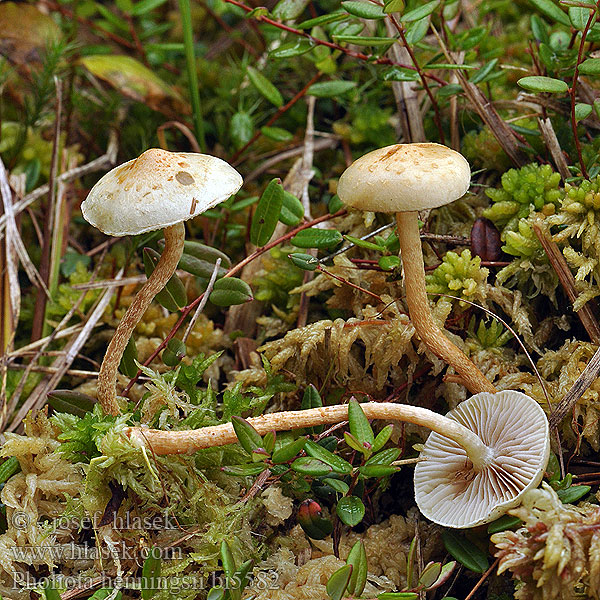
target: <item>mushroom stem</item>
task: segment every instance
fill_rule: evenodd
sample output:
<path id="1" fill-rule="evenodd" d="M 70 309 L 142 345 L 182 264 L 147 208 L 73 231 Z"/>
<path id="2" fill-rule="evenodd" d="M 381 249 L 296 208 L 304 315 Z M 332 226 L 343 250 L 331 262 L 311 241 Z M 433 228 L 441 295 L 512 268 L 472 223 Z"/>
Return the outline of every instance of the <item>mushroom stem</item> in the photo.
<path id="1" fill-rule="evenodd" d="M 158 263 L 146 282 L 137 294 L 119 323 L 109 344 L 99 372 L 98 383 L 98 399 L 103 409 L 106 414 L 118 415 L 120 411 L 116 397 L 116 382 L 119 365 L 124 351 L 135 328 L 149 306 L 152 300 L 164 287 L 175 271 L 182 255 L 184 246 L 185 228 L 184 223 L 177 223 L 164 229 L 165 247 Z"/>
<path id="2" fill-rule="evenodd" d="M 369 402 L 360 404 L 367 418 L 408 422 L 426 427 L 454 441 L 462 447 L 473 464 L 473 468 L 478 471 L 486 467 L 493 458 L 493 453 L 474 432 L 454 420 L 424 408 L 401 404 Z M 135 444 L 148 447 L 157 455 L 180 454 L 192 453 L 200 449 L 224 445 L 237 442 L 237 438 L 231 423 L 191 430 L 167 431 L 137 427 L 126 428 L 124 432 Z M 341 422 L 348 418 L 348 405 L 336 405 L 303 410 L 272 413 L 248 419 L 249 423 L 262 435 L 270 431 L 279 431 Z"/>
<path id="3" fill-rule="evenodd" d="M 452 342 L 445 336 L 432 317 L 426 290 L 424 264 L 418 225 L 418 213 L 414 211 L 396 212 L 397 229 L 404 272 L 405 293 L 411 321 L 421 339 L 432 352 L 452 366 L 460 375 L 469 391 L 473 393 L 484 392 L 494 393 L 497 391 L 471 360 Z"/>

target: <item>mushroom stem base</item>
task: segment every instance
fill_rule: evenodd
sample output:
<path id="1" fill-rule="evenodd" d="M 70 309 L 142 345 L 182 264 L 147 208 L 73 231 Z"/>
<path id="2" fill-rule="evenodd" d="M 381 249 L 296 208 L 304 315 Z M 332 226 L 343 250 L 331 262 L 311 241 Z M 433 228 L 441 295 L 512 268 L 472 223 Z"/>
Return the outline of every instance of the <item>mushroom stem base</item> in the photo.
<path id="1" fill-rule="evenodd" d="M 469 391 L 473 393 L 485 392 L 496 393 L 496 389 L 470 359 L 451 341 L 444 334 L 437 324 L 433 320 L 426 291 L 424 265 L 418 225 L 418 212 L 396 212 L 397 230 L 401 253 L 407 304 L 411 321 L 423 343 L 435 354 L 454 368 L 460 375 Z"/>
<path id="2" fill-rule="evenodd" d="M 123 353 L 136 326 L 149 306 L 156 294 L 162 290 L 175 271 L 183 252 L 185 232 L 184 223 L 178 223 L 164 229 L 165 247 L 160 259 L 151 275 L 135 297 L 119 323 L 109 344 L 99 372 L 98 383 L 98 399 L 105 413 L 115 415 L 120 413 L 116 395 L 116 380 L 119 366 Z"/>
<path id="3" fill-rule="evenodd" d="M 424 408 L 400 404 L 369 402 L 360 405 L 368 419 L 408 422 L 423 426 L 451 439 L 464 448 L 476 471 L 483 469 L 493 457 L 492 452 L 473 431 L 454 420 Z M 175 431 L 167 431 L 134 427 L 126 428 L 124 433 L 137 445 L 150 448 L 156 455 L 187 454 L 205 448 L 224 445 L 237 442 L 237 438 L 231 423 L 207 427 L 195 430 Z M 289 411 L 269 414 L 247 419 L 261 436 L 270 431 L 280 431 L 326 424 L 340 423 L 348 418 L 348 405 L 337 405 L 297 411 Z"/>

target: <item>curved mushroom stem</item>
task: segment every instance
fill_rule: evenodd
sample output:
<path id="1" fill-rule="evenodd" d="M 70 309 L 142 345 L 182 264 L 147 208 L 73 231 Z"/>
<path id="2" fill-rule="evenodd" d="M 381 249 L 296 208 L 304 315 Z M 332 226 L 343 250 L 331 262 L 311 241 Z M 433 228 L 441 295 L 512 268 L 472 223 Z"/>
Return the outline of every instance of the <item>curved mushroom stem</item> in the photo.
<path id="1" fill-rule="evenodd" d="M 480 470 L 487 466 L 493 458 L 493 453 L 474 432 L 454 420 L 424 408 L 400 404 L 371 402 L 360 404 L 367 418 L 408 422 L 423 426 L 451 439 L 464 448 L 475 470 Z M 205 448 L 224 445 L 237 442 L 237 438 L 231 423 L 206 427 L 194 430 L 168 431 L 131 427 L 123 431 L 136 445 L 149 447 L 156 455 L 186 454 Z M 270 431 L 279 431 L 341 422 L 348 418 L 348 405 L 337 405 L 303 410 L 272 413 L 248 419 L 249 423 L 262 435 Z"/>
<path id="2" fill-rule="evenodd" d="M 407 304 L 411 321 L 421 339 L 432 352 L 452 366 L 460 375 L 469 391 L 473 393 L 484 392 L 496 393 L 496 389 L 469 358 L 452 342 L 445 336 L 432 317 L 425 286 L 425 274 L 423 257 L 418 224 L 418 212 L 396 212 L 397 228 L 402 260 Z"/>
<path id="3" fill-rule="evenodd" d="M 164 229 L 165 247 L 160 259 L 151 275 L 135 297 L 119 323 L 109 344 L 100 369 L 98 380 L 98 399 L 105 413 L 115 415 L 121 413 L 116 398 L 116 380 L 119 366 L 123 353 L 136 326 L 149 306 L 152 300 L 164 287 L 175 271 L 183 252 L 185 232 L 184 223 L 177 223 Z"/>

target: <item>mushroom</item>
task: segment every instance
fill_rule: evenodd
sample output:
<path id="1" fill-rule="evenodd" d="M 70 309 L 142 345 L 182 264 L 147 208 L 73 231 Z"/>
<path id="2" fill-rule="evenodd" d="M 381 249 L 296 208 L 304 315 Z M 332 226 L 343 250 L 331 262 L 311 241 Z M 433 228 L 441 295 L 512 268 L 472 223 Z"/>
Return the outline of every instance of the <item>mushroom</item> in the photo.
<path id="1" fill-rule="evenodd" d="M 540 483 L 549 457 L 550 447 L 548 422 L 541 406 L 523 393 L 508 390 L 493 394 L 484 392 L 471 397 L 445 416 L 475 433 L 486 447 L 482 463 L 476 464 L 460 443 L 437 431 L 429 436 L 421 453 L 423 460 L 417 464 L 414 477 L 415 498 L 422 514 L 436 523 L 447 527 L 460 528 L 472 527 L 494 520 L 518 504 L 523 494 Z"/>
<path id="2" fill-rule="evenodd" d="M 227 199 L 241 187 L 242 179 L 239 173 L 223 160 L 212 156 L 193 153 L 173 153 L 159 149 L 150 149 L 138 157 L 111 170 L 96 183 L 81 206 L 83 217 L 104 233 L 114 236 L 135 235 L 164 228 L 165 248 L 155 269 L 136 296 L 118 325 L 104 357 L 98 379 L 98 399 L 107 414 L 120 414 L 116 399 L 116 378 L 122 355 L 134 329 L 156 294 L 161 291 L 175 271 L 183 251 L 185 231 L 184 222 Z"/>
<path id="3" fill-rule="evenodd" d="M 411 321 L 421 339 L 432 352 L 447 362 L 458 372 L 467 388 L 473 393 L 485 391 L 495 393 L 495 388 L 464 353 L 444 335 L 432 318 L 426 291 L 424 265 L 418 223 L 418 211 L 440 207 L 462 197 L 470 186 L 470 167 L 465 158 L 457 152 L 445 146 L 433 143 L 412 143 L 388 146 L 371 152 L 356 160 L 340 177 L 337 192 L 341 200 L 348 206 L 363 210 L 395 213 L 403 267 L 406 298 Z"/>
<path id="4" fill-rule="evenodd" d="M 483 392 L 471 397 L 445 416 L 421 407 L 390 403 L 367 402 L 360 405 L 367 418 L 409 422 L 432 429 L 422 453 L 424 460 L 417 465 L 415 473 L 415 495 L 417 503 L 424 515 L 435 522 L 456 528 L 469 527 L 490 521 L 517 504 L 525 491 L 539 484 L 549 457 L 549 427 L 544 411 L 536 401 L 520 392 L 506 391 L 493 394 Z M 192 430 L 166 431 L 137 427 L 125 428 L 125 433 L 137 447 L 149 447 L 155 455 L 189 453 L 205 448 L 237 442 L 232 423 Z M 348 418 L 347 404 L 326 407 L 267 414 L 247 420 L 262 436 L 268 432 L 342 422 Z"/>

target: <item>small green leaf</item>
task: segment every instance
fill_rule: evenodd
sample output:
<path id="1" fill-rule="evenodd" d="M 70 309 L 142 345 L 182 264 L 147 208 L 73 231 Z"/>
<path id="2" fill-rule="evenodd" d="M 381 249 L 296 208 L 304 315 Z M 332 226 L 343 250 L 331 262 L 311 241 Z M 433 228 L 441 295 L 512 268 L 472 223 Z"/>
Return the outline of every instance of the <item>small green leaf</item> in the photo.
<path id="1" fill-rule="evenodd" d="M 263 463 L 258 464 L 254 464 L 234 465 L 222 467 L 223 472 L 233 476 L 242 477 L 247 477 L 256 476 L 260 474 L 267 468 Z"/>
<path id="2" fill-rule="evenodd" d="M 146 14 L 157 8 L 166 2 L 166 0 L 141 0 L 135 4 L 129 12 L 130 16 L 141 16 Z"/>
<path id="3" fill-rule="evenodd" d="M 442 533 L 442 538 L 447 551 L 459 562 L 469 569 L 477 573 L 482 573 L 486 571 L 489 566 L 487 555 L 483 552 L 462 533 L 451 530 L 447 530 Z"/>
<path id="4" fill-rule="evenodd" d="M 341 600 L 344 596 L 351 577 L 353 568 L 352 565 L 346 565 L 334 572 L 330 577 L 326 585 L 326 591 L 331 600 Z"/>
<path id="5" fill-rule="evenodd" d="M 361 46 L 369 46 L 378 47 L 387 46 L 396 42 L 395 38 L 387 37 L 368 36 L 352 35 L 333 35 L 334 40 L 339 43 L 346 43 Z"/>
<path id="6" fill-rule="evenodd" d="M 239 111 L 232 116 L 230 122 L 230 133 L 234 146 L 238 149 L 243 147 L 252 137 L 254 133 L 254 124 L 251 115 L 248 113 L 243 111 Z"/>
<path id="7" fill-rule="evenodd" d="M 373 445 L 373 449 L 372 447 L 373 452 L 379 452 L 387 442 L 391 436 L 393 432 L 393 425 L 389 424 L 382 429 L 376 436 Z"/>
<path id="8" fill-rule="evenodd" d="M 563 93 L 568 91 L 569 87 L 567 83 L 561 80 L 549 77 L 541 76 L 528 76 L 518 80 L 517 84 L 526 90 L 534 92 L 557 93 Z"/>
<path id="9" fill-rule="evenodd" d="M 379 5 L 353 0 L 341 1 L 341 5 L 348 13 L 354 16 L 365 19 L 381 19 L 385 18 L 385 14 L 383 10 Z"/>
<path id="10" fill-rule="evenodd" d="M 331 229 L 308 228 L 298 232 L 291 240 L 291 243 L 297 247 L 306 248 L 330 248 L 339 244 L 343 239 L 342 235 L 339 231 Z"/>
<path id="11" fill-rule="evenodd" d="M 404 0 L 384 0 L 384 14 L 392 14 L 396 12 L 403 12 L 405 8 L 405 4 Z"/>
<path id="12" fill-rule="evenodd" d="M 499 58 L 495 58 L 491 60 L 491 61 L 484 65 L 474 73 L 472 75 L 469 79 L 470 82 L 474 84 L 484 83 L 492 73 L 496 66 L 498 62 Z"/>
<path id="13" fill-rule="evenodd" d="M 175 312 L 187 305 L 187 295 L 184 284 L 175 273 L 169 280 L 163 289 L 155 296 L 155 300 L 170 312 Z M 160 254 L 151 248 L 144 248 L 143 253 L 144 271 L 148 278 L 154 270 L 160 258 Z"/>
<path id="14" fill-rule="evenodd" d="M 222 587 L 217 586 L 210 589 L 207 595 L 207 600 L 224 600 L 225 598 L 225 591 Z"/>
<path id="15" fill-rule="evenodd" d="M 570 20 L 566 13 L 562 11 L 560 7 L 552 0 L 530 0 L 531 3 L 543 14 L 552 20 L 568 27 L 571 25 Z"/>
<path id="16" fill-rule="evenodd" d="M 333 196 L 332 196 L 328 204 L 328 210 L 330 214 L 334 214 L 343 208 L 344 206 L 343 202 L 342 202 L 337 194 Z"/>
<path id="17" fill-rule="evenodd" d="M 383 72 L 383 81 L 405 81 L 409 82 L 416 81 L 420 80 L 420 74 L 415 70 L 404 67 L 399 67 L 395 66 L 388 69 Z"/>
<path id="18" fill-rule="evenodd" d="M 381 268 L 386 271 L 391 271 L 399 267 L 401 263 L 399 256 L 391 255 L 393 256 L 383 256 L 379 258 L 378 263 Z"/>
<path id="19" fill-rule="evenodd" d="M 291 468 L 295 471 L 302 474 L 313 476 L 313 477 L 326 476 L 331 474 L 333 470 L 331 466 L 322 461 L 315 458 L 307 457 L 300 457 L 291 464 Z"/>
<path id="20" fill-rule="evenodd" d="M 600 58 L 589 58 L 582 62 L 579 66 L 579 73 L 587 75 L 595 75 L 600 74 Z"/>
<path id="21" fill-rule="evenodd" d="M 351 576 L 347 588 L 349 594 L 354 597 L 360 597 L 364 590 L 367 580 L 368 568 L 366 551 L 363 543 L 360 539 L 353 546 L 345 562 L 353 567 Z"/>
<path id="22" fill-rule="evenodd" d="M 201 278 L 210 279 L 214 270 L 215 266 L 214 264 L 187 254 L 184 252 L 179 262 L 179 267 L 183 270 L 196 276 Z M 227 270 L 220 266 L 217 272 L 217 277 L 222 277 L 226 274 Z"/>
<path id="23" fill-rule="evenodd" d="M 275 446 L 276 438 L 276 431 L 271 431 L 266 433 L 263 437 L 263 443 L 262 445 L 266 452 L 270 454 L 273 452 Z"/>
<path id="24" fill-rule="evenodd" d="M 342 522 L 351 527 L 355 526 L 362 521 L 365 513 L 365 508 L 361 499 L 355 496 L 345 496 L 336 504 L 336 512 Z"/>
<path id="25" fill-rule="evenodd" d="M 365 465 L 390 465 L 400 456 L 401 452 L 400 448 L 393 447 L 376 453 L 369 459 L 365 463 Z"/>
<path id="26" fill-rule="evenodd" d="M 517 517 L 509 515 L 504 515 L 488 524 L 487 533 L 491 535 L 492 534 L 507 530 L 519 525 L 523 522 Z"/>
<path id="27" fill-rule="evenodd" d="M 329 486 L 339 493 L 343 494 L 347 494 L 349 490 L 349 485 L 345 482 L 341 480 L 328 477 L 323 479 L 323 483 Z"/>
<path id="28" fill-rule="evenodd" d="M 591 487 L 587 485 L 575 485 L 563 490 L 557 490 L 557 494 L 562 503 L 567 504 L 573 503 L 577 501 L 590 492 Z"/>
<path id="29" fill-rule="evenodd" d="M 47 582 L 44 588 L 44 592 L 45 598 L 47 600 L 61 600 L 61 597 L 59 592 L 53 587 L 52 586 L 50 582 Z"/>
<path id="30" fill-rule="evenodd" d="M 137 347 L 133 335 L 129 340 L 121 358 L 119 366 L 119 371 L 129 378 L 135 377 L 138 371 L 138 366 L 136 363 L 138 356 Z"/>
<path id="31" fill-rule="evenodd" d="M 346 443 L 353 449 L 361 453 L 365 453 L 367 449 L 363 446 L 355 436 L 348 432 L 344 432 L 344 438 Z"/>
<path id="32" fill-rule="evenodd" d="M 174 337 L 169 340 L 162 354 L 163 363 L 167 366 L 174 367 L 178 365 L 186 354 L 186 344 L 181 340 Z"/>
<path id="33" fill-rule="evenodd" d="M 319 26 L 346 19 L 348 15 L 344 12 L 339 10 L 334 12 L 333 12 L 309 19 L 300 23 L 296 27 L 303 30 L 308 29 Z"/>
<path id="34" fill-rule="evenodd" d="M 434 0 L 425 4 L 407 12 L 402 15 L 400 20 L 404 23 L 419 21 L 427 17 L 437 8 L 439 4 L 439 0 Z"/>
<path id="35" fill-rule="evenodd" d="M 350 474 L 352 471 L 352 465 L 347 461 L 331 452 L 315 442 L 308 440 L 305 445 L 304 449 L 308 455 L 325 463 L 331 467 L 335 472 L 343 474 Z"/>
<path id="36" fill-rule="evenodd" d="M 323 403 L 319 392 L 313 384 L 309 384 L 305 389 L 301 403 L 301 409 L 305 410 L 313 408 L 319 408 L 323 406 Z M 324 429 L 324 425 L 307 428 L 307 432 L 313 434 L 320 434 Z M 313 264 L 306 258 L 305 260 L 307 264 Z M 311 255 L 302 255 L 305 257 L 309 257 Z M 312 256 L 311 259 L 316 260 Z M 305 269 L 308 270 L 315 270 L 313 269 Z M 319 264 L 317 260 L 317 264 L 315 267 Z"/>
<path id="37" fill-rule="evenodd" d="M 272 459 L 273 463 L 284 463 L 289 461 L 296 457 L 303 448 L 308 438 L 309 437 L 305 436 L 297 439 L 280 447 L 273 452 Z"/>
<path id="38" fill-rule="evenodd" d="M 221 266 L 228 269 L 231 265 L 231 259 L 223 252 L 213 247 L 194 241 L 184 241 L 184 253 L 214 265 L 219 257 L 221 260 Z M 255 201 L 254 197 L 249 200 Z"/>
<path id="39" fill-rule="evenodd" d="M 272 12 L 277 19 L 284 21 L 298 18 L 304 11 L 310 0 L 280 0 L 275 6 Z"/>
<path id="40" fill-rule="evenodd" d="M 361 444 L 367 448 L 372 448 L 374 441 L 374 434 L 371 425 L 366 417 L 362 408 L 356 398 L 352 397 L 349 402 L 348 407 L 348 417 L 350 432 Z"/>
<path id="41" fill-rule="evenodd" d="M 311 85 L 306 94 L 321 98 L 331 98 L 340 96 L 352 90 L 357 86 L 356 82 L 350 81 L 335 80 L 331 81 L 319 82 Z"/>
<path id="42" fill-rule="evenodd" d="M 275 141 L 280 142 L 284 142 L 289 141 L 294 138 L 291 133 L 285 129 L 278 127 L 272 127 L 263 126 L 261 129 L 261 133 L 266 137 Z"/>
<path id="43" fill-rule="evenodd" d="M 348 235 L 342 236 L 348 241 L 358 247 L 379 252 L 385 251 L 385 248 L 377 244 Z"/>
<path id="44" fill-rule="evenodd" d="M 588 8 L 576 6 L 570 6 L 568 9 L 568 13 L 569 19 L 571 23 L 574 28 L 580 31 L 584 30 L 588 22 L 590 15 L 590 9 Z M 595 17 L 591 24 L 595 21 Z"/>
<path id="45" fill-rule="evenodd" d="M 366 465 L 359 467 L 359 471 L 362 476 L 367 478 L 372 477 L 378 478 L 392 475 L 399 471 L 398 467 L 383 465 L 373 464 L 375 465 Z"/>
<path id="46" fill-rule="evenodd" d="M 20 463 L 16 457 L 10 457 L 2 462 L 0 465 L 0 484 L 4 483 L 11 477 L 15 474 L 21 471 Z"/>
<path id="47" fill-rule="evenodd" d="M 442 571 L 442 566 L 440 562 L 430 562 L 423 570 L 420 574 L 418 582 L 420 586 L 424 588 L 428 588 L 436 582 Z"/>
<path id="48" fill-rule="evenodd" d="M 418 600 L 418 594 L 411 592 L 385 592 L 378 595 L 377 598 L 379 600 Z"/>
<path id="49" fill-rule="evenodd" d="M 271 179 L 261 196 L 252 219 L 250 231 L 250 241 L 257 246 L 261 247 L 268 243 L 274 231 L 280 216 L 281 209 L 283 204 L 284 190 L 279 179 Z"/>
<path id="50" fill-rule="evenodd" d="M 236 568 L 235 560 L 230 548 L 226 540 L 222 540 L 220 547 L 220 552 L 221 560 L 224 572 L 226 577 L 231 578 L 235 574 Z"/>
<path id="51" fill-rule="evenodd" d="M 307 53 L 314 48 L 314 44 L 313 44 L 307 40 L 301 39 L 285 43 L 269 52 L 269 57 L 276 59 L 286 59 Z"/>
<path id="52" fill-rule="evenodd" d="M 141 598 L 144 600 L 151 600 L 161 588 L 160 578 L 162 561 L 160 548 L 155 546 L 150 549 L 147 557 L 144 562 L 142 569 L 141 592 Z"/>
<path id="53" fill-rule="evenodd" d="M 304 217 L 304 207 L 301 201 L 294 195 L 284 190 L 283 202 L 279 217 L 279 220 L 286 225 L 291 226 L 298 226 Z"/>
<path id="54" fill-rule="evenodd" d="M 251 424 L 240 416 L 234 415 L 231 420 L 235 433 L 242 448 L 249 454 L 258 449 L 263 447 L 263 441 L 261 436 Z"/>
<path id="55" fill-rule="evenodd" d="M 98 401 L 94 398 L 81 392 L 69 390 L 54 390 L 48 393 L 47 400 L 49 405 L 57 412 L 65 412 L 82 417 L 87 413 L 92 411 L 94 406 Z M 137 375 L 137 366 L 136 373 Z"/>
<path id="56" fill-rule="evenodd" d="M 310 271 L 315 271 L 319 265 L 320 261 L 315 257 L 311 255 L 302 253 L 293 253 L 288 255 L 288 257 L 294 265 L 303 270 Z"/>
<path id="57" fill-rule="evenodd" d="M 585 103 L 577 103 L 575 106 L 575 118 L 577 122 L 588 117 L 591 113 L 593 109 L 592 105 Z"/>
<path id="58" fill-rule="evenodd" d="M 276 87 L 261 73 L 255 68 L 249 65 L 245 68 L 250 81 L 257 90 L 270 102 L 278 108 L 282 106 L 284 102 L 282 95 Z"/>
<path id="59" fill-rule="evenodd" d="M 231 277 L 219 279 L 215 282 L 213 290 L 209 297 L 210 301 L 217 306 L 225 307 L 238 304 L 242 304 L 253 299 L 252 291 L 249 285 L 245 282 L 236 278 Z"/>

